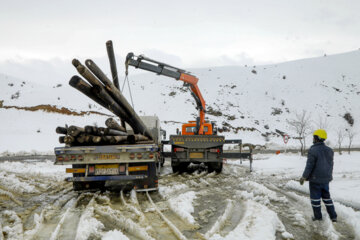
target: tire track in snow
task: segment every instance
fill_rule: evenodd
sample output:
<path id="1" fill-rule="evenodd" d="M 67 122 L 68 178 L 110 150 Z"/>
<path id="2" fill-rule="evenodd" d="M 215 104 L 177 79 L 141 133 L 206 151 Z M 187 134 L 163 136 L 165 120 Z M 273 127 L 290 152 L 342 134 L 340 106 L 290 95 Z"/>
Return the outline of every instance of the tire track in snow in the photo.
<path id="1" fill-rule="evenodd" d="M 75 239 L 76 236 L 79 223 L 83 210 L 90 202 L 94 195 L 93 193 L 88 193 L 84 192 L 79 194 L 75 201 L 74 205 L 72 206 L 70 201 L 70 206 L 66 212 L 67 212 L 64 217 L 63 221 L 62 223 L 62 217 L 59 221 L 54 231 L 58 228 L 58 232 L 56 235 L 57 239 Z M 65 207 L 66 209 L 66 204 Z"/>
<path id="2" fill-rule="evenodd" d="M 169 221 L 161 212 L 155 204 L 151 198 L 148 192 L 146 192 L 146 194 L 150 202 L 153 206 L 155 210 L 160 216 L 171 230 L 174 234 L 179 240 L 185 240 L 187 239 L 176 226 Z"/>
<path id="3" fill-rule="evenodd" d="M 94 195 L 82 213 L 79 220 L 76 231 L 75 240 L 85 240 L 91 237 L 92 238 L 97 238 L 101 236 L 101 231 L 104 227 L 104 226 L 100 221 L 95 218 L 94 217 L 94 212 L 96 203 L 95 200 L 99 193 L 95 193 Z"/>
<path id="4" fill-rule="evenodd" d="M 218 232 L 223 228 L 226 223 L 226 222 L 230 217 L 234 208 L 234 204 L 233 200 L 227 200 L 227 205 L 223 214 L 215 223 L 211 228 L 210 230 L 205 233 L 204 237 L 207 239 L 208 239 L 213 235 Z"/>
<path id="5" fill-rule="evenodd" d="M 21 206 L 23 205 L 23 203 L 15 198 L 15 196 L 10 192 L 0 189 L 0 197 L 4 197 L 9 199 L 18 205 Z"/>
<path id="6" fill-rule="evenodd" d="M 233 178 L 233 176 L 213 173 L 207 173 L 207 171 L 203 171 L 199 173 L 195 172 L 188 174 L 182 174 L 181 177 L 175 176 L 175 179 L 166 183 L 162 183 L 162 187 L 160 189 L 160 195 L 163 195 L 164 200 L 175 198 L 181 194 L 184 194 L 190 191 L 196 191 L 198 197 L 194 203 L 195 210 L 193 215 L 197 221 L 200 221 L 201 229 L 194 231 L 195 229 L 184 231 L 184 235 L 190 238 L 207 238 L 204 235 L 206 230 L 210 231 L 210 227 L 214 227 L 214 223 L 218 222 L 215 227 L 216 231 L 221 231 L 226 235 L 227 232 L 232 230 L 239 222 L 242 216 L 239 204 L 229 205 L 227 200 L 232 198 L 231 188 L 224 190 L 224 186 L 228 185 L 222 182 L 227 182 L 229 178 Z M 231 215 L 229 210 L 225 214 L 224 209 L 230 208 L 231 205 L 235 211 Z M 213 231 L 207 234 L 212 235 Z M 204 233 L 199 233 L 199 231 Z"/>
<path id="7" fill-rule="evenodd" d="M 143 194 L 132 194 L 131 199 L 132 202 L 139 206 L 139 208 L 146 218 L 150 220 L 149 222 L 151 226 L 155 233 L 153 236 L 155 239 L 162 240 L 173 240 L 178 239 L 176 235 L 175 236 L 172 230 L 156 211 L 153 205 L 149 200 L 146 195 L 146 193 L 141 193 Z M 160 204 L 160 206 L 157 206 L 160 211 L 167 211 L 168 207 L 167 205 L 165 206 L 160 198 L 157 194 L 154 194 L 157 199 L 155 203 L 153 199 L 154 204 Z M 137 196 L 139 196 L 139 201 L 137 197 Z"/>
<path id="8" fill-rule="evenodd" d="M 130 193 L 130 203 L 127 203 L 123 195 L 123 191 L 120 192 L 120 195 L 121 201 L 125 208 L 135 214 L 137 222 L 138 222 L 141 227 L 146 229 L 146 230 L 149 234 L 150 235 L 154 237 L 156 234 L 155 230 L 153 228 L 143 212 L 142 211 L 140 207 L 139 203 L 137 199 L 137 195 L 135 190 L 132 190 Z"/>
<path id="9" fill-rule="evenodd" d="M 121 211 L 114 209 L 109 206 L 97 206 L 94 210 L 95 213 L 102 217 L 102 221 L 105 220 L 109 223 L 113 224 L 114 228 L 118 228 L 124 230 L 124 233 L 131 239 L 138 238 L 136 239 L 150 240 L 154 239 L 147 232 L 145 228 L 143 228 L 138 224 L 131 219 L 127 217 L 124 216 L 121 212 Z"/>
<path id="10" fill-rule="evenodd" d="M 51 235 L 49 239 L 50 240 L 57 240 L 61 229 L 65 221 L 69 216 L 70 212 L 73 210 L 81 196 L 80 196 L 76 199 L 71 199 L 67 205 L 69 206 L 67 207 L 63 207 L 66 209 L 64 213 L 62 214 L 60 219 L 54 230 Z"/>

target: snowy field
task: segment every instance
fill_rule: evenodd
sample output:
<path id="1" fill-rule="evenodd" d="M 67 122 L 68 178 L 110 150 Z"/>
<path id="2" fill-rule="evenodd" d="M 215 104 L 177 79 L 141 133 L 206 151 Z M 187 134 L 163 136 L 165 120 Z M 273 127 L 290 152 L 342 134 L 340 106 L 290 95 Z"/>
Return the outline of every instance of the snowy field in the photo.
<path id="1" fill-rule="evenodd" d="M 159 182 L 160 188 L 158 193 L 146 193 L 99 192 L 77 193 L 72 191 L 72 185 L 63 181 L 66 176 L 64 166 L 55 166 L 52 161 L 8 161 L 0 162 L 0 239 L 157 239 L 231 239 L 360 239 L 359 185 L 360 173 L 360 153 L 354 152 L 350 154 L 335 155 L 334 180 L 331 184 L 331 190 L 340 222 L 333 224 L 324 213 L 324 222 L 314 224 L 311 220 L 312 211 L 308 195 L 307 183 L 302 186 L 297 181 L 305 167 L 306 158 L 295 154 L 265 155 L 255 155 L 254 172 L 250 173 L 246 160 L 241 166 L 239 160 L 225 163 L 222 174 L 208 173 L 199 169 L 187 174 L 173 174 L 167 161 L 163 169 Z"/>

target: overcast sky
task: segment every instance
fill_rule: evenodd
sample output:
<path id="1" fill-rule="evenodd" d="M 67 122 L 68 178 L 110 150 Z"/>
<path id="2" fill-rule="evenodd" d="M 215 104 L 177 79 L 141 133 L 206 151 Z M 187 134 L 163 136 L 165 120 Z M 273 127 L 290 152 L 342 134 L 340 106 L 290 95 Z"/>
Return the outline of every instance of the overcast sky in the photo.
<path id="1" fill-rule="evenodd" d="M 356 50 L 360 48 L 360 0 L 353 0 L 257 0 L 218 0 L 180 0 L 133 0 L 96 1 L 68 0 L 57 1 L 45 0 L 0 0 L 0 61 L 11 59 L 37 59 L 46 60 L 56 58 L 65 59 L 95 57 L 100 58 L 106 54 L 105 43 L 109 39 L 113 40 L 116 53 L 122 57 L 131 51 L 137 54 L 144 53 L 149 57 L 181 67 L 197 67 L 273 63 L 332 54 Z"/>

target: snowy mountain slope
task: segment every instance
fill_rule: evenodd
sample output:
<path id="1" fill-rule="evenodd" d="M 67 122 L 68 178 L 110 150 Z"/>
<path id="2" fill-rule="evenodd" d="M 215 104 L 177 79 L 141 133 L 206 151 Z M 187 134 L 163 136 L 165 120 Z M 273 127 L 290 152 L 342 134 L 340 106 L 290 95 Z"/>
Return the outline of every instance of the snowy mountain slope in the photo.
<path id="1" fill-rule="evenodd" d="M 320 117 L 327 118 L 330 126 L 333 129 L 350 127 L 343 117 L 349 111 L 355 120 L 355 128 L 359 127 L 356 121 L 360 116 L 360 109 L 357 104 L 360 98 L 359 74 L 358 65 L 360 58 L 360 51 L 332 56 L 302 60 L 274 65 L 246 67 L 234 66 L 199 69 L 192 69 L 193 73 L 200 78 L 199 84 L 210 111 L 207 116 L 212 120 L 216 120 L 219 126 L 231 126 L 235 129 L 239 128 L 258 129 L 254 132 L 248 131 L 239 133 L 239 136 L 247 141 L 261 141 L 259 137 L 260 133 L 273 132 L 278 129 L 292 133 L 285 120 L 294 118 L 294 113 L 304 110 L 311 114 L 315 125 Z M 182 91 L 182 83 L 164 77 L 160 77 L 148 74 L 138 76 L 130 77 L 135 89 L 141 94 L 141 88 L 145 88 L 146 94 L 151 101 L 147 101 L 144 106 L 144 98 L 137 99 L 135 105 L 140 105 L 141 110 L 151 109 L 151 105 L 159 106 L 158 113 L 163 120 L 174 120 L 173 115 L 180 121 L 191 119 L 190 115 L 197 116 L 193 101 L 189 93 Z M 132 72 L 141 70 L 130 69 Z M 330 130 L 332 136 L 336 134 Z M 183 110 L 180 115 L 179 109 Z"/>
<path id="2" fill-rule="evenodd" d="M 337 129 L 350 127 L 343 117 L 345 113 L 350 113 L 355 120 L 353 127 L 355 131 L 360 132 L 358 121 L 360 117 L 360 108 L 358 104 L 360 97 L 360 87 L 358 83 L 360 79 L 360 51 L 295 61 L 273 65 L 259 66 L 231 66 L 196 69 L 190 69 L 199 79 L 199 86 L 206 101 L 209 120 L 216 121 L 219 128 L 224 126 L 232 131 L 223 133 L 230 138 L 242 138 L 244 142 L 250 142 L 259 144 L 270 143 L 282 144 L 282 139 L 274 134 L 276 128 L 285 131 L 294 136 L 285 120 L 294 118 L 295 112 L 300 112 L 304 110 L 311 114 L 314 128 L 320 117 L 327 118 L 329 125 L 329 141 L 335 145 Z M 136 69 L 130 68 L 129 78 L 131 90 L 135 108 L 139 115 L 158 115 L 168 133 L 174 133 L 176 128 L 181 126 L 178 122 L 184 122 L 194 119 L 197 115 L 195 103 L 187 89 L 183 86 L 182 82 Z M 95 114 L 91 114 L 83 116 L 71 116 L 39 111 L 32 112 L 20 110 L 0 108 L 1 124 L 0 152 L 7 150 L 11 151 L 36 149 L 41 150 L 50 150 L 57 145 L 57 137 L 54 130 L 58 125 L 71 124 L 85 125 L 95 123 L 101 126 L 107 117 Z M 60 108 L 65 107 L 72 111 L 96 111 L 111 115 L 109 111 L 101 107 L 68 85 L 68 76 L 76 74 L 75 68 L 72 72 L 64 72 L 64 81 L 58 83 L 50 82 L 34 83 L 27 80 L 0 74 L 0 100 L 3 106 L 26 106 L 30 107 L 45 104 L 54 105 Z M 125 85 L 124 94 L 131 104 L 128 86 Z M 288 145 L 297 145 L 297 140 L 291 140 Z M 359 134 L 354 141 L 358 146 L 360 142 Z M 24 126 L 31 130 L 25 134 L 23 130 Z M 271 135 L 266 140 L 263 135 L 267 133 Z M 15 144 L 7 139 L 14 139 L 18 139 Z M 311 143 L 310 137 L 307 144 Z"/>

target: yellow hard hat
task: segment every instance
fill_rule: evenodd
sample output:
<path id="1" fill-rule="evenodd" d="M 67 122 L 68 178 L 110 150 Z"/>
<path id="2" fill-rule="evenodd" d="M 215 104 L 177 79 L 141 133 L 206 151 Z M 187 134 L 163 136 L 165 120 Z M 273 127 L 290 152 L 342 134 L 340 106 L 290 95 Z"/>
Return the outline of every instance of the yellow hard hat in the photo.
<path id="1" fill-rule="evenodd" d="M 323 129 L 317 129 L 319 130 L 315 130 L 313 134 L 313 136 L 317 136 L 321 139 L 322 139 L 326 140 L 327 138 L 327 134 L 325 130 Z"/>

